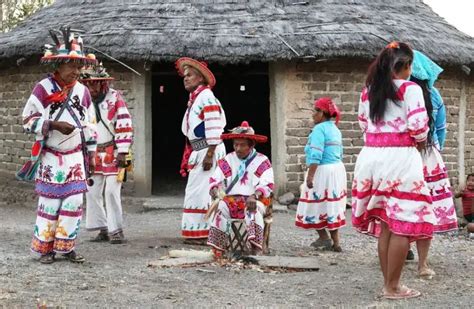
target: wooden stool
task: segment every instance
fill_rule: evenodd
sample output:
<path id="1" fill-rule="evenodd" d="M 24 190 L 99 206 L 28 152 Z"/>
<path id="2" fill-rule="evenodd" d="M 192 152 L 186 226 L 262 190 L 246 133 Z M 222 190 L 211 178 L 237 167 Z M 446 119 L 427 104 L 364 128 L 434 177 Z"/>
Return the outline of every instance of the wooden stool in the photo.
<path id="1" fill-rule="evenodd" d="M 230 224 L 231 230 L 229 234 L 229 256 L 232 256 L 239 248 L 242 253 L 248 251 L 246 246 L 247 238 L 247 231 L 245 221 L 244 219 L 231 219 Z"/>
<path id="2" fill-rule="evenodd" d="M 270 203 L 266 208 L 266 212 L 263 217 L 264 221 L 264 234 L 263 249 L 262 247 L 263 254 L 268 254 L 269 252 L 269 246 L 270 234 L 271 226 L 273 222 L 273 194 L 271 194 L 270 199 Z"/>

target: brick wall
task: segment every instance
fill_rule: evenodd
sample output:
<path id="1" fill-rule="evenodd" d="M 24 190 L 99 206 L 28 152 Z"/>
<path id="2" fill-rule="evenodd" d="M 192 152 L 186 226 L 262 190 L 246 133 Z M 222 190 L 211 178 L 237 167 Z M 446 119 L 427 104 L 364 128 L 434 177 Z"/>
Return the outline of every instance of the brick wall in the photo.
<path id="1" fill-rule="evenodd" d="M 281 179 L 280 192 L 288 190 L 296 192 L 303 180 L 304 147 L 308 135 L 312 127 L 310 110 L 314 99 L 324 96 L 331 96 L 344 113 L 340 126 L 343 134 L 344 152 L 344 162 L 351 182 L 356 157 L 363 143 L 356 116 L 359 94 L 363 84 L 368 63 L 355 60 L 310 63 L 287 63 L 281 64 L 282 73 L 279 77 L 285 78 L 284 89 L 278 89 L 278 96 L 286 97 L 277 104 L 284 102 L 283 112 L 285 117 L 282 125 L 284 134 L 282 153 L 282 165 L 284 164 L 284 179 Z M 20 115 L 24 105 L 35 83 L 45 76 L 47 68 L 34 64 L 0 70 L 0 171 L 14 178 L 14 174 L 29 156 L 32 137 L 23 133 Z M 465 173 L 474 172 L 474 81 L 472 76 L 463 82 L 464 74 L 454 70 L 446 70 L 437 84 L 445 101 L 448 111 L 448 131 L 446 148 L 443 154 L 453 183 L 457 184 L 459 103 L 463 94 L 462 87 L 464 86 L 466 104 L 465 133 Z M 122 90 L 133 115 L 140 96 L 131 89 L 133 74 L 119 66 L 105 63 L 109 71 L 116 79 L 113 84 L 114 88 Z M 131 180 L 126 186 L 125 190 L 133 190 L 133 174 Z"/>
<path id="2" fill-rule="evenodd" d="M 21 113 L 26 102 L 35 84 L 40 80 L 45 77 L 48 71 L 47 67 L 34 64 L 30 64 L 17 67 L 0 70 L 0 171 L 14 179 L 14 174 L 29 157 L 33 139 L 33 135 L 28 135 L 23 132 L 21 117 Z M 127 101 L 133 114 L 135 99 L 130 90 L 130 82 L 133 73 L 124 70 L 120 67 L 112 65 L 110 71 L 116 79 L 113 83 L 114 87 L 123 91 Z M 126 189 L 131 190 L 132 186 L 132 182 L 129 183 Z"/>
<path id="3" fill-rule="evenodd" d="M 29 150 L 31 147 L 31 137 L 23 133 L 23 129 L 21 125 L 21 113 L 26 100 L 35 84 L 45 73 L 44 68 L 39 66 L 27 66 L 29 67 L 12 68 L 2 71 L 0 75 L 0 162 L 2 162 L 0 169 L 12 175 L 29 156 Z"/>
<path id="4" fill-rule="evenodd" d="M 471 71 L 471 76 L 465 83 L 465 93 L 467 102 L 466 107 L 465 140 L 465 174 L 474 173 L 474 77 Z"/>
<path id="5" fill-rule="evenodd" d="M 286 136 L 285 140 L 287 153 L 285 170 L 287 177 L 286 190 L 297 192 L 304 178 L 303 167 L 305 162 L 304 149 L 308 135 L 312 127 L 311 112 L 312 104 L 315 99 L 325 96 L 333 98 L 343 113 L 339 127 L 343 136 L 344 154 L 343 158 L 348 175 L 348 188 L 350 188 L 357 156 L 363 143 L 361 132 L 357 120 L 357 112 L 359 97 L 365 79 L 368 63 L 357 60 L 333 61 L 314 63 L 295 63 L 288 66 L 287 72 L 289 94 L 293 99 L 287 101 L 286 116 Z M 437 84 L 446 103 L 448 112 L 448 132 L 445 150 L 443 154 L 452 182 L 457 183 L 458 122 L 459 102 L 461 94 L 461 73 L 447 70 Z M 468 140 L 466 140 L 468 164 L 470 169 L 474 169 L 474 110 L 474 84 L 471 79 L 468 98 L 469 124 L 466 125 Z"/>

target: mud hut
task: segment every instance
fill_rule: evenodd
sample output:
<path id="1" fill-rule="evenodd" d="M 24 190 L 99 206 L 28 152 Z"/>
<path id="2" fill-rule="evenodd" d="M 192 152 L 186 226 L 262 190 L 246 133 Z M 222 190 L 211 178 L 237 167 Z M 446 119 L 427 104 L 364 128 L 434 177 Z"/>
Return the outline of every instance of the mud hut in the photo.
<path id="1" fill-rule="evenodd" d="M 187 96 L 172 64 L 179 56 L 190 56 L 208 61 L 217 78 L 216 94 L 226 110 L 229 129 L 245 119 L 255 126 L 256 130 L 271 137 L 269 144 L 260 150 L 272 157 L 278 192 L 296 191 L 303 179 L 304 147 L 311 125 L 308 109 L 315 98 L 331 95 L 343 109 L 343 118 L 340 126 L 343 132 L 345 151 L 344 159 L 348 172 L 352 173 L 356 155 L 363 144 L 356 117 L 358 100 L 368 63 L 387 42 L 398 40 L 407 42 L 414 48 L 424 52 L 446 69 L 437 85 L 446 103 L 448 111 L 448 135 L 444 156 L 453 182 L 474 170 L 474 107 L 474 80 L 470 72 L 474 65 L 474 39 L 450 25 L 421 1 L 327 0 L 298 1 L 292 0 L 264 1 L 224 0 L 171 1 L 141 0 L 106 1 L 94 0 L 57 0 L 54 4 L 40 11 L 13 30 L 0 36 L 0 170 L 9 180 L 28 155 L 31 141 L 22 131 L 19 114 L 35 82 L 43 77 L 47 69 L 39 65 L 42 45 L 49 41 L 47 29 L 67 24 L 86 31 L 84 39 L 89 49 L 103 59 L 116 79 L 115 88 L 123 90 L 134 115 L 136 134 L 134 146 L 135 168 L 129 187 L 142 196 L 179 188 L 179 162 L 184 139 L 180 131 L 181 118 L 184 111 Z M 136 74 L 101 55 L 97 50 L 125 62 L 141 74 Z"/>

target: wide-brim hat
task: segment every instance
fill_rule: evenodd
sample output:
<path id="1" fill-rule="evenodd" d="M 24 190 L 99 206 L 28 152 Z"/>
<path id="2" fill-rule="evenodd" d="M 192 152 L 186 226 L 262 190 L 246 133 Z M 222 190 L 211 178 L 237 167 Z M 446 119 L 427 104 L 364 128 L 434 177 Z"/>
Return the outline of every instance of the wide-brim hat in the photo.
<path id="1" fill-rule="evenodd" d="M 246 121 L 243 121 L 240 126 L 237 127 L 230 130 L 230 133 L 223 134 L 221 135 L 221 139 L 225 140 L 234 139 L 238 139 L 240 138 L 253 140 L 258 143 L 264 143 L 268 140 L 267 136 L 255 134 L 255 132 L 253 128 L 248 125 L 250 124 Z"/>
<path id="2" fill-rule="evenodd" d="M 98 63 L 94 54 L 89 54 L 85 55 L 83 49 L 83 39 L 76 33 L 82 31 L 78 30 L 71 30 L 71 27 L 67 26 L 68 27 L 62 27 L 58 30 L 49 30 L 49 32 L 54 44 L 45 44 L 44 47 L 45 51 L 43 56 L 39 62 L 43 64 L 52 64 L 71 63 L 71 62 L 83 65 L 94 65 Z M 60 41 L 58 34 L 62 37 L 63 42 Z"/>
<path id="3" fill-rule="evenodd" d="M 177 69 L 180 76 L 184 76 L 184 71 L 186 66 L 188 66 L 192 67 L 200 72 L 203 76 L 207 83 L 210 88 L 214 87 L 216 83 L 216 80 L 214 75 L 207 66 L 208 65 L 204 62 L 200 61 L 187 57 L 180 57 L 175 63 L 176 69 Z"/>
<path id="4" fill-rule="evenodd" d="M 102 63 L 99 63 L 99 65 L 93 66 L 88 66 L 83 69 L 82 70 L 80 76 L 80 81 L 85 82 L 92 82 L 111 81 L 115 79 L 109 75 Z"/>

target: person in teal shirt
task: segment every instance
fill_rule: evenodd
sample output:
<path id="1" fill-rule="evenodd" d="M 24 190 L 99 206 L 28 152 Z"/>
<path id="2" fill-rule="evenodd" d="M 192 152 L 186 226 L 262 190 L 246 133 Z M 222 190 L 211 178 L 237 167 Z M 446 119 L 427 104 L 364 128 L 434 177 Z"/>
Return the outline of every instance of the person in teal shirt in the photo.
<path id="1" fill-rule="evenodd" d="M 410 80 L 419 85 L 422 89 L 426 108 L 429 118 L 428 125 L 430 129 L 427 139 L 427 145 L 421 152 L 423 166 L 424 178 L 429 189 L 432 200 L 432 204 L 429 205 L 433 210 L 436 220 L 434 226 L 434 232 L 439 233 L 443 233 L 458 230 L 457 218 L 450 183 L 446 166 L 440 153 L 443 149 L 446 135 L 446 109 L 440 94 L 434 85 L 443 69 L 428 57 L 415 49 Z M 416 241 L 418 256 L 418 276 L 424 279 L 432 279 L 436 274 L 434 270 L 429 267 L 428 260 L 429 250 L 431 242 L 431 238 L 421 239 Z M 411 248 L 407 255 L 407 259 L 415 259 Z"/>
<path id="2" fill-rule="evenodd" d="M 320 237 L 310 245 L 317 248 L 331 249 L 337 252 L 341 252 L 338 229 L 345 225 L 345 211 L 347 196 L 347 180 L 346 171 L 342 159 L 343 152 L 342 135 L 337 126 L 340 116 L 340 111 L 330 98 L 322 98 L 315 101 L 313 119 L 315 125 L 308 138 L 308 142 L 305 148 L 307 171 L 305 182 L 302 186 L 296 217 L 296 226 L 305 229 L 315 229 Z"/>

